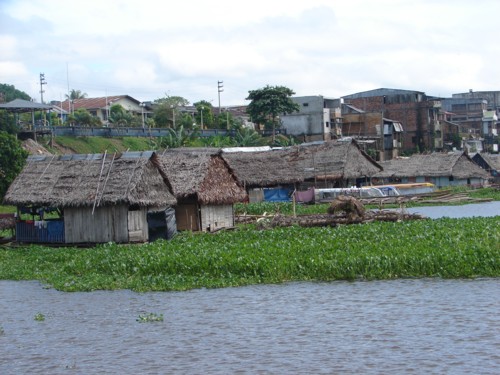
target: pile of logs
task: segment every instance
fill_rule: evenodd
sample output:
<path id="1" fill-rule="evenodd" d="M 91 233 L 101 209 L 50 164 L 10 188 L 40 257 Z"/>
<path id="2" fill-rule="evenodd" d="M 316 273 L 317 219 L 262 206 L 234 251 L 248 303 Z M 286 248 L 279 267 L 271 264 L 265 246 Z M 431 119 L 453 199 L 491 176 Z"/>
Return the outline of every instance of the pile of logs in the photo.
<path id="1" fill-rule="evenodd" d="M 356 224 L 367 223 L 375 221 L 390 221 L 417 220 L 424 219 L 423 215 L 407 213 L 403 208 L 399 211 L 380 210 L 366 211 L 362 203 L 356 198 L 349 196 L 340 196 L 333 201 L 328 208 L 326 214 L 313 214 L 293 216 L 288 216 L 279 214 L 256 216 L 258 215 L 244 216 L 239 216 L 236 222 L 245 223 L 256 222 L 259 229 L 290 226 L 295 225 L 306 227 L 330 226 L 332 227 L 342 224 Z"/>

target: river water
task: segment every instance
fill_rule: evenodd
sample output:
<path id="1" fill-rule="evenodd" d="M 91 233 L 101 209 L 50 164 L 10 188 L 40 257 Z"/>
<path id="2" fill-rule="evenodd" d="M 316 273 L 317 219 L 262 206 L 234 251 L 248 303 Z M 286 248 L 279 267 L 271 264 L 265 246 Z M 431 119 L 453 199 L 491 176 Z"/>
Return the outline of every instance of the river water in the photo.
<path id="1" fill-rule="evenodd" d="M 435 219 L 443 217 L 455 218 L 474 217 L 483 217 L 500 216 L 500 201 L 491 201 L 493 202 L 488 202 L 455 206 L 431 206 L 407 208 L 408 213 L 418 213 L 432 219 Z"/>
<path id="2" fill-rule="evenodd" d="M 453 280 L 433 279 L 403 279 L 390 281 L 310 283 L 295 283 L 219 289 L 202 289 L 183 292 L 162 292 L 136 293 L 128 290 L 81 293 L 66 293 L 47 288 L 37 282 L 0 281 L 0 374 L 300 374 L 500 374 L 500 279 Z M 164 321 L 143 323 L 136 321 L 144 313 L 164 314 Z M 45 321 L 34 320 L 37 313 L 45 314 Z"/>

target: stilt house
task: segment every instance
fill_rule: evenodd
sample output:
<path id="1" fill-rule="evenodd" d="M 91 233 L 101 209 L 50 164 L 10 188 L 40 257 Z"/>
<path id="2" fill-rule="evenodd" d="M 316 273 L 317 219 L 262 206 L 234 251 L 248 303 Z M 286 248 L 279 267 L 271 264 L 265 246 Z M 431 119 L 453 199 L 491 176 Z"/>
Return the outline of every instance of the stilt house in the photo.
<path id="1" fill-rule="evenodd" d="M 219 149 L 199 149 L 195 150 L 185 149 L 173 149 L 163 152 L 159 158 L 162 172 L 171 184 L 173 193 L 177 200 L 177 204 L 175 208 L 175 213 L 178 230 L 203 231 L 212 231 L 222 228 L 234 226 L 234 203 L 247 200 L 247 195 L 244 189 L 238 182 L 221 155 Z"/>
<path id="2" fill-rule="evenodd" d="M 321 142 L 290 147 L 276 150 L 257 152 L 224 152 L 223 157 L 234 172 L 237 178 L 249 192 L 250 202 L 266 199 L 267 192 L 272 189 L 292 191 L 297 190 L 305 190 L 309 188 L 320 188 L 345 187 L 367 182 L 375 174 L 382 170 L 381 166 L 359 148 L 355 141 L 337 141 Z"/>
<path id="3" fill-rule="evenodd" d="M 160 173 L 156 155 L 152 152 L 141 152 L 109 155 L 105 154 L 92 155 L 30 156 L 25 167 L 9 188 L 3 203 L 18 206 L 18 220 L 16 224 L 16 238 L 18 242 L 63 243 L 70 244 L 115 242 L 120 243 L 149 241 L 147 214 L 150 209 L 161 209 L 175 204 L 176 200 L 171 192 L 169 184 Z"/>
<path id="4" fill-rule="evenodd" d="M 383 166 L 383 171 L 374 176 L 378 179 L 377 183 L 415 183 L 427 182 L 432 183 L 438 188 L 450 186 L 466 185 L 475 186 L 482 186 L 487 183 L 489 176 L 487 172 L 474 163 L 470 157 L 464 152 L 455 152 L 453 153 L 443 153 L 417 154 L 407 158 L 397 158 L 379 163 Z"/>

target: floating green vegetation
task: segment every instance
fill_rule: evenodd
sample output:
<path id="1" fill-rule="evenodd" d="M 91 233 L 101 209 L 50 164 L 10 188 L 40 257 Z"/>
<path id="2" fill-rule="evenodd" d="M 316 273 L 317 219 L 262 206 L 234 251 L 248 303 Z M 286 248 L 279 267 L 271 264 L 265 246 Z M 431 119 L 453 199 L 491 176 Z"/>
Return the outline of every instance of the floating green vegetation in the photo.
<path id="1" fill-rule="evenodd" d="M 171 240 L 136 245 L 120 245 L 109 243 L 86 249 L 76 248 L 51 248 L 40 246 L 29 246 L 17 248 L 0 247 L 0 279 L 21 280 L 38 280 L 63 291 L 82 291 L 124 289 L 140 291 L 160 291 L 183 290 L 206 287 L 213 288 L 265 283 L 280 283 L 290 281 L 364 280 L 421 277 L 463 278 L 500 277 L 500 216 L 485 218 L 442 219 L 399 222 L 384 222 L 323 228 L 284 227 L 261 231 L 250 225 L 241 227 L 236 230 L 213 233 L 181 233 Z"/>
<path id="2" fill-rule="evenodd" d="M 34 320 L 37 321 L 45 321 L 45 315 L 42 313 L 37 313 L 36 315 L 35 313 Z"/>
<path id="3" fill-rule="evenodd" d="M 140 314 L 138 318 L 135 320 L 141 323 L 154 322 L 163 322 L 164 319 L 163 314 L 148 313 L 146 314 Z"/>

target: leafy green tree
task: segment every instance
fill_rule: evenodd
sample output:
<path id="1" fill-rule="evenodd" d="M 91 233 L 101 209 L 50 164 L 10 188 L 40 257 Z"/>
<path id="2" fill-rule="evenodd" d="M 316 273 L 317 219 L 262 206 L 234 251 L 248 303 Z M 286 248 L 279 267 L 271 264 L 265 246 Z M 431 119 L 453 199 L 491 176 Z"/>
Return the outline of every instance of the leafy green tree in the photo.
<path id="1" fill-rule="evenodd" d="M 116 126 L 121 126 L 125 127 L 130 126 L 134 123 L 134 116 L 129 112 L 120 104 L 113 104 L 110 108 L 110 112 L 109 121 Z"/>
<path id="2" fill-rule="evenodd" d="M 15 99 L 31 100 L 30 96 L 24 92 L 16 89 L 15 86 L 6 84 L 0 84 L 0 103 L 3 102 L 9 102 Z"/>
<path id="3" fill-rule="evenodd" d="M 193 129 L 199 127 L 195 124 L 193 124 L 194 118 L 193 120 L 193 116 L 189 113 L 179 113 L 179 117 L 177 118 L 176 119 L 176 127 L 183 126 L 185 130 L 186 129 Z"/>
<path id="4" fill-rule="evenodd" d="M 84 108 L 80 108 L 76 110 L 75 110 L 73 114 L 69 116 L 68 117 L 68 121 L 84 126 L 91 126 L 100 125 L 100 120 L 96 117 L 92 116 L 88 110 Z"/>
<path id="5" fill-rule="evenodd" d="M 165 97 L 156 99 L 153 104 L 157 104 L 159 105 L 164 104 L 170 107 L 181 107 L 188 106 L 190 102 L 186 99 L 182 97 L 178 96 L 172 96 L 166 95 Z"/>
<path id="6" fill-rule="evenodd" d="M 264 124 L 265 127 L 273 130 L 272 142 L 275 143 L 275 130 L 282 125 L 278 115 L 285 114 L 290 114 L 294 112 L 298 112 L 300 108 L 298 104 L 292 101 L 291 97 L 296 93 L 289 88 L 282 86 L 267 86 L 260 89 L 249 91 L 249 96 L 245 99 L 251 101 L 247 108 L 247 112 L 254 123 L 260 124 Z"/>
<path id="7" fill-rule="evenodd" d="M 223 110 L 220 114 L 216 116 L 216 123 L 219 124 L 219 128 L 222 129 L 228 129 L 226 130 L 236 129 L 240 128 L 240 123 L 241 125 L 242 121 L 237 121 L 234 117 L 232 113 L 227 110 Z"/>
<path id="8" fill-rule="evenodd" d="M 20 142 L 16 138 L 15 136 L 0 130 L 0 200 L 2 200 L 9 186 L 22 169 L 26 161 L 28 154 L 28 152 L 23 149 Z"/>
<path id="9" fill-rule="evenodd" d="M 159 98 L 154 101 L 153 110 L 153 117 L 157 126 L 160 127 L 165 127 L 176 128 L 177 124 L 178 123 L 186 125 L 182 120 L 182 116 L 180 115 L 179 108 L 189 105 L 189 101 L 183 97 L 177 96 L 169 96 L 167 95 L 163 98 Z"/>
<path id="10" fill-rule="evenodd" d="M 72 89 L 69 94 L 69 95 L 67 94 L 65 95 L 66 99 L 73 100 L 78 99 L 82 99 L 87 97 L 87 93 L 84 93 L 80 90 L 78 90 Z"/>
<path id="11" fill-rule="evenodd" d="M 60 126 L 61 124 L 61 120 L 56 112 L 50 112 L 49 117 L 49 121 L 52 127 L 53 126 Z"/>
<path id="12" fill-rule="evenodd" d="M 16 89 L 15 86 L 6 84 L 0 84 L 0 103 L 5 102 L 9 102 L 15 99 L 31 100 L 30 96 L 24 92 Z M 0 131 L 5 131 L 11 134 L 16 134 L 18 130 L 18 127 L 16 123 L 16 116 L 11 112 L 4 110 L 0 110 Z M 26 117 L 21 115 L 20 117 Z M 28 120 L 31 122 L 31 119 Z"/>
<path id="13" fill-rule="evenodd" d="M 208 129 L 215 128 L 216 124 L 215 119 L 213 113 L 213 107 L 211 103 L 205 100 L 201 100 L 193 104 L 196 109 L 196 116 L 195 114 L 196 123 L 203 129 Z"/>

